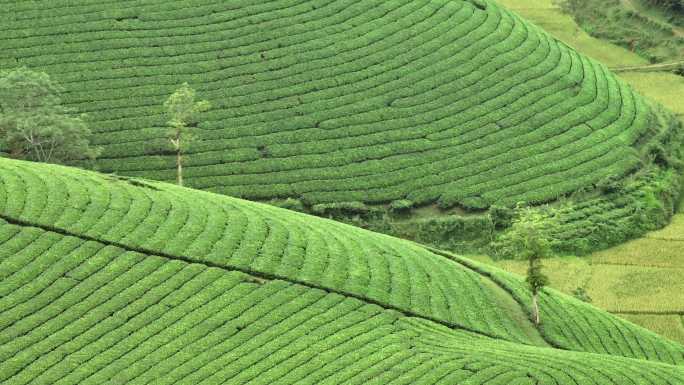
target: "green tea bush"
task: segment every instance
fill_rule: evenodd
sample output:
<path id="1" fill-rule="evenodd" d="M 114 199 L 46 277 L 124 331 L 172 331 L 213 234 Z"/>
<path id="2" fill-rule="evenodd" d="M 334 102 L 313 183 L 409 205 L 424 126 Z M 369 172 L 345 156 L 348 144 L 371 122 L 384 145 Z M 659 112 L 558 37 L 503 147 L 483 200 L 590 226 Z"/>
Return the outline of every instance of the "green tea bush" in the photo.
<path id="1" fill-rule="evenodd" d="M 485 385 L 546 382 L 560 384 L 595 383 L 605 385 L 624 385 L 637 378 L 654 385 L 674 385 L 684 381 L 684 348 L 589 305 L 547 289 L 540 293 L 543 324 L 537 332 L 522 316 L 529 293 L 519 277 L 410 242 L 280 208 L 163 183 L 109 176 L 58 166 L 0 159 L 0 382 L 9 384 L 40 383 L 57 385 L 119 383 L 377 384 L 398 383 L 427 384 L 467 383 Z"/>
<path id="2" fill-rule="evenodd" d="M 315 0 L 307 4 L 285 0 L 259 4 L 247 1 L 224 4 L 146 0 L 120 7 L 77 0 L 68 7 L 61 2 L 41 10 L 19 0 L 3 3 L 8 18 L 0 27 L 0 66 L 21 64 L 47 72 L 65 86 L 64 100 L 68 107 L 87 113 L 93 142 L 104 149 L 94 166 L 100 171 L 167 181 L 175 179 L 173 154 L 166 148 L 163 99 L 186 81 L 214 106 L 203 114 L 195 133 L 202 140 L 188 150 L 183 177 L 187 186 L 252 200 L 297 199 L 308 207 L 358 202 L 372 207 L 410 200 L 417 207 L 435 203 L 450 209 L 456 207 L 482 212 L 493 206 L 510 207 L 521 201 L 531 204 L 551 202 L 613 176 L 620 179 L 642 167 L 643 154 L 634 150 L 654 135 L 653 125 L 668 126 L 670 116 L 654 122 L 650 117 L 657 110 L 600 64 L 581 55 L 495 3 L 485 0 L 440 2 L 399 0 L 366 2 Z M 341 216 L 347 209 L 317 207 Z M 673 157 L 663 153 L 655 159 L 672 164 Z M 351 218 L 363 214 L 351 207 Z"/>
<path id="3" fill-rule="evenodd" d="M 302 202 L 299 200 L 291 198 L 286 198 L 288 199 L 270 201 L 269 203 L 274 206 L 282 208 L 301 212 L 305 212 L 306 209 Z"/>
<path id="4" fill-rule="evenodd" d="M 392 201 L 389 208 L 391 213 L 398 214 L 408 214 L 410 211 L 414 206 L 414 202 L 410 201 L 411 200 L 401 199 L 403 200 L 398 200 Z"/>
<path id="5" fill-rule="evenodd" d="M 493 235 L 495 226 L 490 217 L 485 215 L 465 216 L 451 215 L 445 217 L 417 220 L 409 224 L 411 228 L 410 234 L 417 241 L 424 244 L 433 245 L 445 249 L 462 249 L 467 243 L 469 247 L 484 247 L 491 239 Z"/>
<path id="6" fill-rule="evenodd" d="M 561 0 L 560 4 L 563 9 L 575 18 L 579 25 L 591 35 L 609 41 L 614 44 L 622 46 L 644 57 L 652 63 L 667 61 L 675 61 L 681 57 L 681 50 L 684 45 L 684 38 L 678 35 L 670 23 L 681 26 L 684 8 L 678 0 L 646 0 L 661 8 L 663 19 L 653 17 L 647 12 L 634 11 L 632 6 L 618 0 L 609 0 L 598 2 L 591 0 Z"/>
<path id="7" fill-rule="evenodd" d="M 515 216 L 515 210 L 507 207 L 492 206 L 488 212 L 494 227 L 494 228 L 498 230 L 507 228 L 511 225 Z"/>
<path id="8" fill-rule="evenodd" d="M 312 206 L 312 212 L 318 215 L 324 216 L 339 217 L 358 215 L 369 215 L 373 210 L 362 202 L 338 202 L 340 203 L 317 204 Z"/>

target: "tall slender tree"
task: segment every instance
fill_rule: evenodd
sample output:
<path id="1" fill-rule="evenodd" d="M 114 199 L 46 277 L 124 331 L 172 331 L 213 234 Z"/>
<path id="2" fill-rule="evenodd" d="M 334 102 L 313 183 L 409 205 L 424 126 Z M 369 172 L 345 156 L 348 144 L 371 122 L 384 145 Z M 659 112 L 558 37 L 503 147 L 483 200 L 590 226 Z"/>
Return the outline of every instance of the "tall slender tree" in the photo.
<path id="1" fill-rule="evenodd" d="M 540 291 L 548 284 L 548 278 L 542 271 L 541 255 L 537 254 L 530 254 L 528 261 L 529 261 L 529 265 L 527 271 L 526 281 L 532 294 L 532 317 L 535 325 L 540 325 L 539 295 Z"/>
<path id="2" fill-rule="evenodd" d="M 167 136 L 176 154 L 177 184 L 183 186 L 183 155 L 191 143 L 198 139 L 190 130 L 197 124 L 197 118 L 200 113 L 206 111 L 210 108 L 210 104 L 207 100 L 196 101 L 196 91 L 190 87 L 188 83 L 185 83 L 169 97 L 164 104 L 168 119 L 167 123 L 169 127 Z"/>
<path id="3" fill-rule="evenodd" d="M 532 295 L 532 319 L 536 326 L 541 323 L 539 300 L 539 294 L 548 283 L 548 277 L 542 273 L 542 259 L 552 255 L 552 237 L 553 229 L 557 227 L 555 217 L 551 211 L 545 212 L 537 208 L 523 207 L 519 204 L 515 211 L 514 219 L 510 228 L 500 236 L 494 246 L 497 255 L 508 258 L 526 259 L 528 263 L 526 281 Z"/>

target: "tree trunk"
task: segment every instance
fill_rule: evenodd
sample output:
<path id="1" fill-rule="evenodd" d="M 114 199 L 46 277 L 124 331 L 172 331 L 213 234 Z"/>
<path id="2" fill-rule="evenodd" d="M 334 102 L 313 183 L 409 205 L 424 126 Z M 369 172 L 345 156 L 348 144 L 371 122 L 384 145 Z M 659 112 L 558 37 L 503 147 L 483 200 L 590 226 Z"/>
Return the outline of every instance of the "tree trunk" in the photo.
<path id="1" fill-rule="evenodd" d="M 177 150 L 177 183 L 179 186 L 183 186 L 182 167 L 182 158 L 181 149 Z"/>
<path id="2" fill-rule="evenodd" d="M 538 302 L 538 293 L 533 293 L 532 301 L 533 309 L 533 319 L 536 326 L 538 326 L 540 322 L 540 318 Z"/>

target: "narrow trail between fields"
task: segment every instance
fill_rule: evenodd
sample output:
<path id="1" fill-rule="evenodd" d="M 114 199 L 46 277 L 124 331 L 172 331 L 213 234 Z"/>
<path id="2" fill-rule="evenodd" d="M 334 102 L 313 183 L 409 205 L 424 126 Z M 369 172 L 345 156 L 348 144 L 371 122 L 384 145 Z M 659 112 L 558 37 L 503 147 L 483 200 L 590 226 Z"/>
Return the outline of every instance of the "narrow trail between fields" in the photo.
<path id="1" fill-rule="evenodd" d="M 633 311 L 626 310 L 622 311 L 611 311 L 612 314 L 616 314 L 621 315 L 619 314 L 632 315 L 673 315 L 684 316 L 684 310 L 680 311 L 649 311 L 645 310 Z"/>
<path id="2" fill-rule="evenodd" d="M 684 60 L 673 62 L 655 64 L 649 65 L 636 66 L 614 67 L 610 67 L 609 69 L 616 72 L 637 71 L 668 71 L 676 69 L 680 67 L 684 66 Z"/>

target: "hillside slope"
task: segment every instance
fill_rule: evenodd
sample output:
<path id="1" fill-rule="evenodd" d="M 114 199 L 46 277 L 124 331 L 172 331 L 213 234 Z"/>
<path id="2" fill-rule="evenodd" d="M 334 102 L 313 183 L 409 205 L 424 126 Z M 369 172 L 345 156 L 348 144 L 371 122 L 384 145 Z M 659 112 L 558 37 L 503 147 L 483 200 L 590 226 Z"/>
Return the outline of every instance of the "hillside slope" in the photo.
<path id="1" fill-rule="evenodd" d="M 489 0 L 396 0 L 342 1 L 320 0 L 233 1 L 201 0 L 159 2 L 153 0 L 100 3 L 83 0 L 42 2 L 2 1 L 6 16 L 0 28 L 0 68 L 26 66 L 47 72 L 66 86 L 65 101 L 79 112 L 87 113 L 97 142 L 105 151 L 95 165 L 101 171 L 168 181 L 174 178 L 174 159 L 165 136 L 162 101 L 183 82 L 188 82 L 215 106 L 199 122 L 202 141 L 190 151 L 185 177 L 188 186 L 254 200 L 298 198 L 306 205 L 358 202 L 384 204 L 405 199 L 418 206 L 437 202 L 443 210 L 456 206 L 480 211 L 494 205 L 513 205 L 520 201 L 541 203 L 627 175 L 656 159 L 665 170 L 675 161 L 667 144 L 678 140 L 669 115 L 654 108 L 600 64 L 583 56 Z M 608 210 L 603 216 L 625 216 Z M 604 225 L 602 216 L 591 218 Z"/>
<path id="2" fill-rule="evenodd" d="M 681 278 L 684 273 L 684 249 L 677 239 L 684 239 L 684 208 L 680 202 L 679 213 L 674 216 L 670 225 L 661 231 L 648 233 L 642 238 L 581 258 L 555 258 L 546 261 L 546 271 L 551 277 L 551 285 L 569 294 L 582 287 L 592 299 L 595 306 L 617 313 L 622 317 L 674 340 L 684 343 L 684 306 L 681 302 Z M 556 2 L 549 0 L 498 0 L 502 5 L 540 26 L 555 37 L 584 54 L 602 62 L 612 68 L 639 68 L 647 65 L 648 61 L 636 53 L 590 36 L 579 27 L 570 15 L 564 14 Z M 643 95 L 662 104 L 678 115 L 680 119 L 684 116 L 684 105 L 681 101 L 684 94 L 684 77 L 669 72 L 645 72 L 641 70 L 619 71 L 619 77 L 625 80 Z M 517 273 L 525 272 L 526 265 L 517 261 L 497 261 L 496 266 Z"/>
<path id="3" fill-rule="evenodd" d="M 156 182 L 108 176 L 57 166 L 0 159 L 0 384 L 100 384 L 104 383 L 153 384 L 288 384 L 403 384 L 536 384 L 680 384 L 684 379 L 684 347 L 552 290 L 542 295 L 543 325 L 536 331 L 520 306 L 528 301 L 526 290 L 518 277 L 408 242 L 334 222 L 260 204 Z"/>
<path id="4" fill-rule="evenodd" d="M 684 343 L 684 298 L 681 294 L 684 290 L 684 214 L 680 202 L 680 212 L 674 216 L 671 224 L 661 230 L 649 233 L 644 237 L 581 258 L 567 257 L 550 258 L 544 261 L 544 271 L 549 277 L 551 286 L 567 294 L 571 294 L 581 288 L 591 300 L 592 304 L 680 343 Z M 517 274 L 525 274 L 528 262 L 516 260 L 496 261 L 484 256 L 471 257 Z"/>

